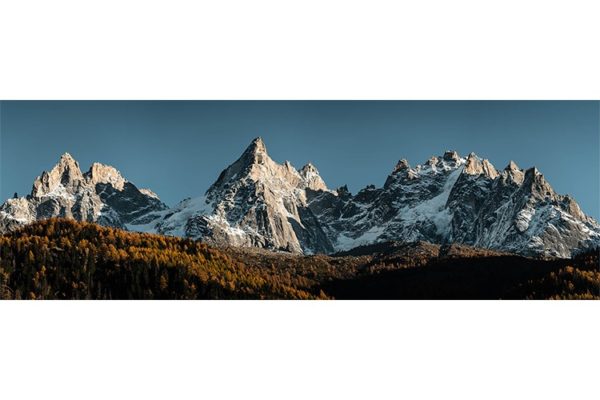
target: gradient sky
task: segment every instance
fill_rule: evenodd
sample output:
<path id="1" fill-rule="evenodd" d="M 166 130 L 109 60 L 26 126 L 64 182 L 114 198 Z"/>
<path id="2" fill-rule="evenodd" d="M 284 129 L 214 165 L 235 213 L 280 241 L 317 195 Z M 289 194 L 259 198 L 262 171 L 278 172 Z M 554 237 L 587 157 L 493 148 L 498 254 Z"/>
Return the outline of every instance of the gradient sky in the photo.
<path id="1" fill-rule="evenodd" d="M 262 136 L 273 159 L 279 162 L 288 160 L 298 169 L 310 160 L 317 168 L 331 189 L 346 184 L 354 194 L 369 183 L 381 186 L 399 159 L 407 158 L 412 166 L 424 162 L 432 155 L 440 155 L 447 149 L 457 150 L 463 157 L 472 151 L 489 160 L 500 170 L 512 159 L 522 168 L 537 166 L 558 193 L 573 195 L 585 212 L 597 219 L 600 215 L 600 131 L 600 102 L 586 101 L 229 101 L 1 101 L 0 106 L 0 191 L 2 202 L 16 191 L 21 196 L 29 193 L 34 179 L 44 170 L 50 170 L 64 152 L 70 152 L 85 172 L 94 160 L 115 166 L 129 180 L 138 186 L 152 189 L 170 206 L 185 198 L 203 194 L 224 168 L 237 159 L 254 137 Z"/>

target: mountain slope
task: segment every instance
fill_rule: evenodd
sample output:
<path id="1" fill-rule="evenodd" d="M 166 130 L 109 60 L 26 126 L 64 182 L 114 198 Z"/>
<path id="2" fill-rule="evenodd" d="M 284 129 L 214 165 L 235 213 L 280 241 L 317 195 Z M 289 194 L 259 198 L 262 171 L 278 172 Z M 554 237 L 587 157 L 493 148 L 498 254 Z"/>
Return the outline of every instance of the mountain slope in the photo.
<path id="1" fill-rule="evenodd" d="M 309 202 L 309 206 L 318 219 L 328 225 L 327 232 L 336 249 L 340 251 L 361 245 L 390 240 L 415 241 L 422 240 L 440 244 L 457 243 L 527 255 L 541 255 L 563 257 L 571 257 L 576 249 L 586 249 L 600 242 L 600 227 L 597 222 L 582 213 L 572 197 L 557 195 L 536 167 L 523 171 L 511 161 L 504 171 L 498 172 L 489 162 L 472 153 L 466 158 L 462 158 L 455 152 L 448 152 L 440 157 L 433 157 L 424 164 L 411 168 L 406 160 L 401 160 L 381 188 L 367 187 L 354 196 L 346 193 L 341 197 L 322 192 Z"/>
<path id="2" fill-rule="evenodd" d="M 147 231 L 202 239 L 206 241 L 222 245 L 248 246 L 296 252 L 317 253 L 326 253 L 334 250 L 318 221 L 307 206 L 307 192 L 318 190 L 329 192 L 315 167 L 309 164 L 298 171 L 288 161 L 280 165 L 271 159 L 261 138 L 256 138 L 238 159 L 221 173 L 217 180 L 202 197 L 185 200 L 168 212 L 156 213 L 154 222 L 143 228 Z"/>
<path id="3" fill-rule="evenodd" d="M 135 224 L 136 220 L 148 213 L 163 210 L 167 208 L 154 193 L 145 189 L 138 189 L 135 185 L 123 178 L 115 168 L 95 162 L 86 173 L 82 173 L 78 163 L 66 152 L 49 172 L 45 171 L 34 181 L 31 194 L 25 197 L 9 199 L 0 208 L 0 231 L 10 231 L 35 221 L 56 217 L 72 218 L 79 221 L 95 222 L 102 225 L 122 228 L 127 224 Z"/>
<path id="4" fill-rule="evenodd" d="M 271 159 L 261 138 L 256 138 L 236 161 L 224 170 L 203 196 L 187 199 L 169 209 L 150 191 L 136 188 L 111 167 L 95 163 L 87 173 L 82 173 L 76 161 L 66 153 L 50 172 L 44 172 L 34 183 L 31 196 L 9 200 L 0 207 L 0 233 L 38 220 L 53 217 L 67 217 L 130 230 L 197 239 L 222 246 L 241 246 L 308 254 L 341 252 L 358 246 L 389 241 L 413 242 L 422 241 L 443 245 L 455 243 L 531 256 L 571 257 L 578 252 L 600 244 L 600 225 L 582 212 L 573 198 L 556 193 L 536 167 L 522 170 L 512 160 L 504 170 L 499 171 L 488 161 L 472 153 L 465 158 L 451 150 L 412 168 L 405 159 L 399 161 L 382 187 L 368 186 L 353 196 L 345 186 L 334 191 L 327 188 L 317 169 L 310 163 L 297 171 L 288 161 L 280 164 Z"/>

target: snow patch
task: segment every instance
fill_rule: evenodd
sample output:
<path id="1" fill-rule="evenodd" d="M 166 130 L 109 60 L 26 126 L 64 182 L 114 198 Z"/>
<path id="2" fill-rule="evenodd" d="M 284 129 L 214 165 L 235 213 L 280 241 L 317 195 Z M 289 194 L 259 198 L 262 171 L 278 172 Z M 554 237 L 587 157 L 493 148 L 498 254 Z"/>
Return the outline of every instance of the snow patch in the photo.
<path id="1" fill-rule="evenodd" d="M 453 171 L 448 177 L 440 194 L 413 207 L 408 206 L 400 209 L 400 216 L 405 223 L 410 225 L 429 220 L 435 225 L 438 234 L 442 235 L 446 233 L 450 230 L 450 225 L 452 218 L 450 211 L 445 208 L 452 189 L 462 172 L 463 166 Z"/>

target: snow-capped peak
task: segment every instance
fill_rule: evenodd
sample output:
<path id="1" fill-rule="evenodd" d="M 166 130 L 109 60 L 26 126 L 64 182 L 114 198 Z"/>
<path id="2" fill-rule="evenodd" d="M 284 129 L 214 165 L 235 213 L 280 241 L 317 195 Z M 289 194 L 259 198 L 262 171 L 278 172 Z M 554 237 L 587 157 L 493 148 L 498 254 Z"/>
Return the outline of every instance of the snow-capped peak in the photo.
<path id="1" fill-rule="evenodd" d="M 439 244 L 458 243 L 528 255 L 550 255 L 568 257 L 576 250 L 600 243 L 600 225 L 582 212 L 574 199 L 556 194 L 536 167 L 523 171 L 512 160 L 503 171 L 497 171 L 491 163 L 473 153 L 462 159 L 456 151 L 447 151 L 441 156 L 431 158 L 422 165 L 411 167 L 405 159 L 399 161 L 381 188 L 370 184 L 353 196 L 344 185 L 336 191 L 329 191 L 312 162 L 297 170 L 287 161 L 280 164 L 271 159 L 262 138 L 255 138 L 240 157 L 225 169 L 204 196 L 186 200 L 169 210 L 150 190 L 138 189 L 111 166 L 96 163 L 83 175 L 78 164 L 69 154 L 63 155 L 56 166 L 36 179 L 31 196 L 9 200 L 0 207 L 0 233 L 41 218 L 62 216 L 135 230 L 188 237 L 227 245 L 250 246 L 307 253 L 334 252 L 358 245 L 390 240 L 412 241 L 423 240 Z"/>
<path id="2" fill-rule="evenodd" d="M 151 196 L 139 190 L 132 184 L 126 181 L 115 168 L 95 162 L 86 173 L 82 173 L 78 163 L 68 152 L 60 157 L 58 162 L 49 172 L 45 171 L 35 179 L 30 196 L 9 200 L 0 207 L 0 232 L 13 229 L 36 220 L 54 217 L 65 217 L 119 227 L 150 212 L 167 209 L 156 195 Z"/>

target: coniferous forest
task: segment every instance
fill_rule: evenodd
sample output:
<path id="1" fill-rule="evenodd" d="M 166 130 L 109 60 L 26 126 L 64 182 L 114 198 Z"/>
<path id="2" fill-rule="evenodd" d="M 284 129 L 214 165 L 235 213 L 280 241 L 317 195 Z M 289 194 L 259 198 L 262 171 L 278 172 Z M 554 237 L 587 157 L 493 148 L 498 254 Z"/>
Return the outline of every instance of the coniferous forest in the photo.
<path id="1" fill-rule="evenodd" d="M 427 243 L 400 244 L 396 243 L 382 244 L 341 254 L 305 256 L 241 248 L 215 248 L 201 242 L 178 238 L 131 232 L 63 219 L 49 219 L 26 226 L 18 231 L 0 236 L 0 298 L 5 299 L 600 299 L 600 271 L 598 265 L 598 251 L 594 249 L 573 259 L 535 259 L 461 246 L 440 246 Z"/>

